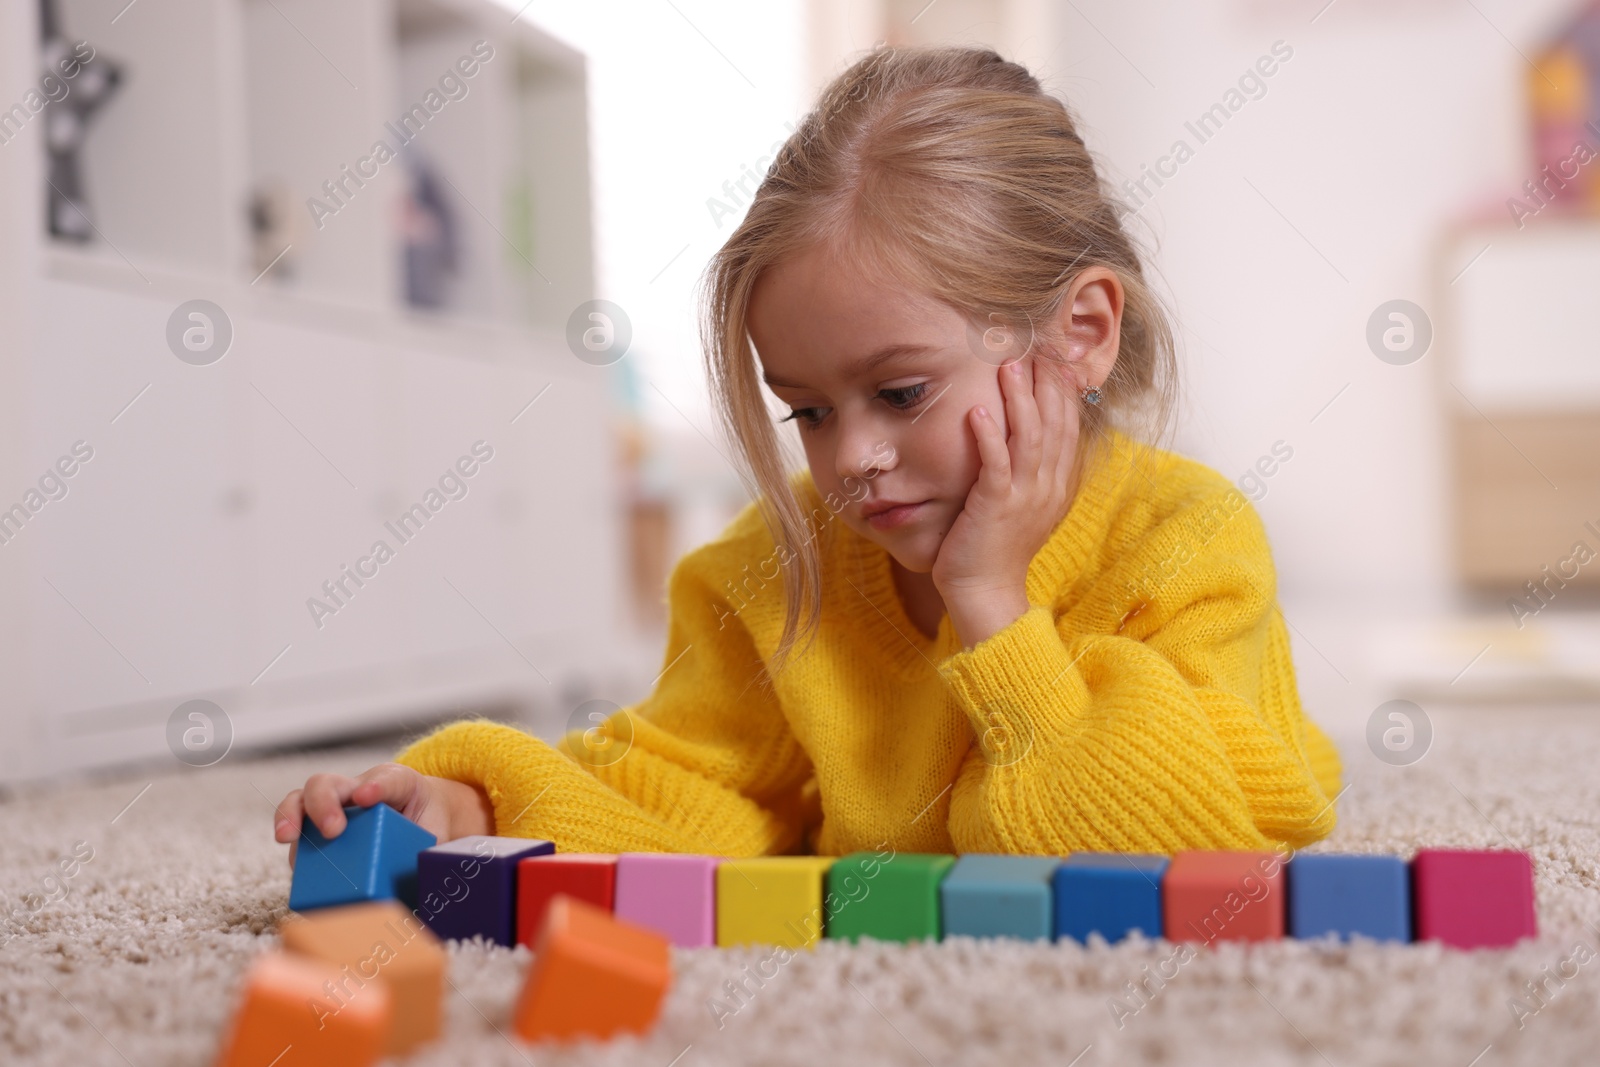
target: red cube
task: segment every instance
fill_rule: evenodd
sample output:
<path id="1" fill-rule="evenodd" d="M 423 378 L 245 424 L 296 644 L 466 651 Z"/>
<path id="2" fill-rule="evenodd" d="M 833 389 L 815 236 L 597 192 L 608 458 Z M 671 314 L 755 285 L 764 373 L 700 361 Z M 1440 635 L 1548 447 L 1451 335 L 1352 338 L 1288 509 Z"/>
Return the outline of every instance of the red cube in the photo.
<path id="1" fill-rule="evenodd" d="M 1523 938 L 1537 937 L 1532 860 L 1525 852 L 1508 850 L 1459 850 L 1427 849 L 1419 851 L 1411 862 L 1417 940 L 1438 940 L 1458 948 L 1510 946 Z"/>
<path id="2" fill-rule="evenodd" d="M 532 948 L 551 898 L 560 892 L 608 912 L 613 912 L 618 855 L 612 854 L 556 853 L 526 858 L 518 863 L 516 941 Z"/>
<path id="3" fill-rule="evenodd" d="M 1285 886 L 1282 857 L 1273 852 L 1221 851 L 1190 851 L 1177 853 L 1169 864 L 1162 887 L 1164 936 L 1173 941 L 1256 940 L 1282 939 L 1285 925 Z"/>

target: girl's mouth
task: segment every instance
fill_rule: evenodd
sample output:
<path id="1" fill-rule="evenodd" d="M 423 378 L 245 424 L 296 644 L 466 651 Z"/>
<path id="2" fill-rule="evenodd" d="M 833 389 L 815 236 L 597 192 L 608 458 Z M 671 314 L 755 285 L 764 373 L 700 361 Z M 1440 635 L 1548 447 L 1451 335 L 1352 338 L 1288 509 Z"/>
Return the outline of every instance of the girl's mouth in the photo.
<path id="1" fill-rule="evenodd" d="M 914 520 L 927 501 L 897 505 L 882 510 L 878 510 L 866 515 L 866 521 L 878 530 L 892 529 Z"/>

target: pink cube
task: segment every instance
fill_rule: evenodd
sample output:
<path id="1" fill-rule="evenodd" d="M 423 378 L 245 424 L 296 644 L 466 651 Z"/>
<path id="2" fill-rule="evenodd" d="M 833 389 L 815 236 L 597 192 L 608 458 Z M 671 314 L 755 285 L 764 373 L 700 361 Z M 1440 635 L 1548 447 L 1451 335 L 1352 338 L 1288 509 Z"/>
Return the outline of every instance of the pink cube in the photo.
<path id="1" fill-rule="evenodd" d="M 1438 940 L 1458 948 L 1497 947 L 1509 946 L 1525 937 L 1537 937 L 1532 862 L 1525 852 L 1505 850 L 1438 850 L 1420 850 L 1411 862 L 1416 923 L 1415 935 L 1418 940 Z"/>
<path id="2" fill-rule="evenodd" d="M 655 853 L 624 853 L 618 857 L 614 910 L 617 917 L 659 932 L 676 945 L 686 947 L 708 946 L 716 944 L 715 877 L 720 858 L 695 855 Z"/>

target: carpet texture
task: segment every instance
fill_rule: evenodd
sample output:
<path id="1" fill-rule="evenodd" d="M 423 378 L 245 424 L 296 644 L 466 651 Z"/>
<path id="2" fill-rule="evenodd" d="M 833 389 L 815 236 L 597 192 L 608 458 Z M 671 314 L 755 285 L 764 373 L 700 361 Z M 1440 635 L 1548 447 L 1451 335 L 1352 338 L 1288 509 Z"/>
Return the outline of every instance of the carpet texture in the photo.
<path id="1" fill-rule="evenodd" d="M 674 950 L 675 982 L 660 1023 L 649 1036 L 547 1049 L 509 1039 L 509 1012 L 530 959 L 527 950 L 452 945 L 444 1038 L 403 1061 L 415 1065 L 645 1064 L 649 1067 L 818 1063 L 953 1064 L 1413 1064 L 1589 1063 L 1600 1039 L 1600 708 L 1435 711 L 1432 750 L 1412 767 L 1390 767 L 1370 755 L 1363 737 L 1331 730 L 1345 757 L 1347 783 L 1334 836 L 1314 849 L 1410 854 L 1422 846 L 1523 848 L 1535 859 L 1541 937 L 1513 949 L 1464 953 L 1433 945 L 1309 942 L 1207 948 L 1183 963 L 1163 940 L 1092 947 L 953 939 L 928 946 L 825 944 L 772 972 L 743 1003 L 729 1000 L 724 985 L 762 967 L 768 950 Z M 240 976 L 253 955 L 274 946 L 290 883 L 285 848 L 271 842 L 271 806 L 314 770 L 355 772 L 391 756 L 395 748 L 366 745 L 217 765 L 28 791 L 0 802 L 0 944 L 0 1064 L 178 1067 L 211 1063 L 234 1005 Z M 1170 977 L 1142 1004 L 1126 990 L 1149 972 Z M 87 856 L 63 881 L 57 861 Z"/>

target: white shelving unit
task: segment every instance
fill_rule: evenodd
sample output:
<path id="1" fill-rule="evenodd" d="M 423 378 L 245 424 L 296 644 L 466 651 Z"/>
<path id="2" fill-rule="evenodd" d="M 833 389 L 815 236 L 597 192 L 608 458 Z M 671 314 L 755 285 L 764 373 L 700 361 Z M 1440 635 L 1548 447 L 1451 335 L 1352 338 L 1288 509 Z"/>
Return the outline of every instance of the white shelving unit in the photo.
<path id="1" fill-rule="evenodd" d="M 1535 703 L 1593 703 L 1600 698 L 1600 619 L 1596 565 L 1570 568 L 1567 580 L 1546 576 L 1572 557 L 1576 542 L 1600 550 L 1600 538 L 1588 527 L 1600 519 L 1600 353 L 1592 332 L 1592 294 L 1600 278 L 1600 222 L 1548 215 L 1520 228 L 1500 219 L 1462 221 L 1443 230 L 1433 251 L 1431 307 L 1436 350 L 1427 354 L 1445 427 L 1451 478 L 1450 552 L 1459 595 L 1452 611 L 1429 611 L 1393 604 L 1378 623 L 1367 612 L 1349 625 L 1363 629 L 1365 661 L 1379 700 L 1399 697 L 1434 704 L 1474 703 L 1515 708 Z M 1529 582 L 1541 583 L 1546 606 L 1526 590 Z M 1511 610 L 1513 601 L 1531 609 L 1521 616 Z"/>
<path id="2" fill-rule="evenodd" d="M 1505 223 L 1462 224 L 1440 237 L 1434 286 L 1439 310 L 1439 390 L 1447 420 L 1454 485 L 1455 562 L 1464 583 L 1497 597 L 1524 595 L 1524 582 L 1544 580 L 1544 569 L 1569 556 L 1580 538 L 1595 552 L 1600 545 L 1590 528 L 1600 517 L 1600 344 L 1593 335 L 1593 294 L 1600 279 L 1600 220 L 1546 216 L 1520 229 Z M 1580 596 L 1600 595 L 1600 567 L 1577 567 L 1554 601 L 1565 610 Z"/>
<path id="3" fill-rule="evenodd" d="M 621 546 L 605 374 L 568 351 L 565 320 L 593 292 L 584 57 L 488 0 L 166 0 L 116 13 L 91 0 L 61 0 L 62 30 L 122 66 L 124 83 L 92 120 L 82 157 L 86 205 L 100 238 L 79 247 L 45 233 L 43 112 L 0 151 L 0 313 L 9 324 L 0 355 L 0 509 L 10 508 L 75 441 L 87 441 L 95 456 L 0 548 L 0 587 L 10 619 L 1 626 L 0 783 L 167 755 L 167 718 L 186 699 L 211 699 L 229 715 L 237 749 L 306 740 L 386 726 L 415 726 L 470 710 L 514 708 L 533 723 L 560 721 L 607 662 L 605 638 L 617 628 Z M 458 237 L 458 269 L 438 307 L 408 303 L 404 266 L 408 155 L 431 163 Z M 206 367 L 180 361 L 167 346 L 168 317 L 195 298 L 221 306 L 234 331 L 227 355 Z M 414 104 L 427 115 L 400 157 L 378 165 L 318 227 L 306 202 L 356 167 Z M 0 86 L 39 83 L 33 5 L 12 5 L 0 18 Z M 319 626 L 306 603 L 382 539 L 395 552 Z M 404 543 L 388 528 L 481 441 L 494 457 L 438 494 L 444 504 Z M 268 238 L 289 247 L 276 262 L 252 229 L 251 203 L 265 193 L 279 212 Z"/>

